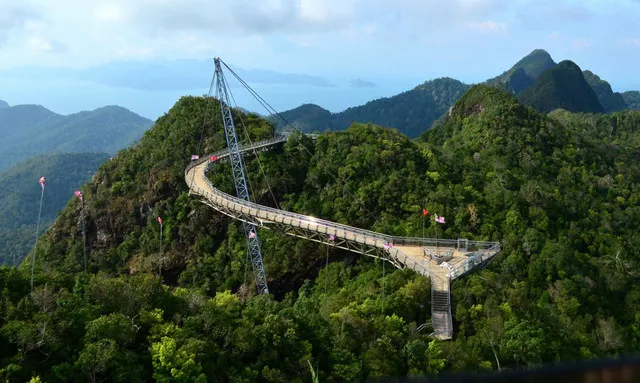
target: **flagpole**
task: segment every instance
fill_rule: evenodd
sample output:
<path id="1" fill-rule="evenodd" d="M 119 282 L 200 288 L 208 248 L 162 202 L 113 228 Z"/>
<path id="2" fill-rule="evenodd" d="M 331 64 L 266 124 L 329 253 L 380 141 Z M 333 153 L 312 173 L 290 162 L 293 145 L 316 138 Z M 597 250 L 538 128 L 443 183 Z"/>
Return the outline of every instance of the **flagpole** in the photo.
<path id="1" fill-rule="evenodd" d="M 161 270 L 163 258 L 163 254 L 162 237 L 163 225 L 164 224 L 160 223 L 160 252 L 161 256 L 159 264 L 159 278 L 161 275 Z"/>
<path id="2" fill-rule="evenodd" d="M 36 236 L 35 240 L 34 251 L 32 259 L 31 278 L 31 292 L 33 292 L 34 273 L 35 267 L 35 260 L 37 252 L 38 239 L 39 233 L 39 228 L 43 201 L 44 189 L 44 185 L 42 185 L 40 204 L 38 217 L 37 224 Z"/>
<path id="3" fill-rule="evenodd" d="M 82 214 L 82 222 L 83 240 L 83 244 L 84 264 L 84 272 L 86 273 L 87 269 L 87 265 L 86 244 L 86 229 L 85 222 L 86 218 L 85 213 L 85 204 L 84 197 L 81 198 L 82 208 L 81 212 Z"/>

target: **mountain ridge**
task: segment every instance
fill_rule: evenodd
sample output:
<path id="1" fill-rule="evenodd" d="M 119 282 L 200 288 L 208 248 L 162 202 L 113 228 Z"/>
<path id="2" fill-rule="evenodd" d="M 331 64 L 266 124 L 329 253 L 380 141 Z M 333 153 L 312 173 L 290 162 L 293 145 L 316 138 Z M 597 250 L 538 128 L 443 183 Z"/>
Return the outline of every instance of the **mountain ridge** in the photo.
<path id="1" fill-rule="evenodd" d="M 523 91 L 518 95 L 518 99 L 524 104 L 531 106 L 542 112 L 547 113 L 559 108 L 562 108 L 572 112 L 597 113 L 604 113 L 605 111 L 592 88 L 585 78 L 583 73 L 579 66 L 570 60 L 564 60 L 554 67 L 543 72 L 540 75 L 531 86 Z"/>
<path id="2" fill-rule="evenodd" d="M 413 137 L 430 128 L 439 118 L 443 118 L 447 110 L 457 101 L 457 97 L 449 97 L 450 104 L 446 107 L 440 106 L 431 109 L 442 114 L 434 118 L 433 114 L 417 113 L 409 108 L 400 108 L 391 103 L 385 105 L 384 101 L 395 100 L 402 95 L 410 94 L 421 86 L 430 82 L 428 81 L 410 90 L 392 96 L 370 101 L 364 104 L 348 108 L 338 113 L 332 113 L 318 105 L 312 104 L 304 104 L 300 106 L 280 113 L 297 128 L 305 132 L 346 129 L 349 124 L 356 121 L 365 123 L 369 122 L 397 128 Z M 546 72 L 559 66 L 545 49 L 534 49 L 504 72 L 481 83 L 489 85 L 515 95 L 519 95 L 526 90 L 531 88 L 537 79 Z M 640 109 L 640 93 L 628 92 L 621 93 L 613 92 L 609 83 L 601 79 L 591 71 L 585 70 L 582 74 L 597 97 L 598 102 L 607 113 L 627 109 Z M 277 116 L 271 115 L 268 119 L 276 124 L 281 130 L 284 124 Z M 372 102 L 382 102 L 365 114 Z M 348 118 L 338 122 L 340 116 L 353 112 Z M 600 111 L 597 106 L 592 105 L 585 110 Z M 468 89 L 470 85 L 460 83 L 461 88 Z M 411 127 L 407 127 L 407 120 L 417 119 L 411 122 Z"/>
<path id="3" fill-rule="evenodd" d="M 499 75 L 484 82 L 485 83 L 497 86 L 514 94 L 518 94 L 525 89 L 531 86 L 538 77 L 546 70 L 554 68 L 557 64 L 546 50 L 542 49 L 535 49 L 517 62 L 508 70 Z"/>
<path id="4" fill-rule="evenodd" d="M 306 132 L 310 132 L 330 130 L 343 130 L 355 122 L 366 122 L 384 126 L 397 128 L 404 133 L 411 137 L 416 137 L 423 131 L 429 128 L 434 121 L 448 110 L 449 106 L 468 89 L 469 85 L 448 77 L 443 77 L 427 81 L 411 89 L 393 96 L 376 99 L 359 106 L 350 107 L 338 113 L 332 113 L 325 109 L 314 104 L 304 104 L 299 107 L 279 113 L 283 117 L 299 129 Z M 269 120 L 277 124 L 278 129 L 283 129 L 284 124 L 278 116 L 270 115 Z"/>
<path id="5" fill-rule="evenodd" d="M 4 135 L 0 146 L 0 170 L 6 169 L 21 160 L 34 155 L 55 151 L 66 152 L 105 152 L 113 154 L 119 150 L 136 142 L 154 122 L 138 115 L 126 108 L 115 105 L 104 106 L 90 111 L 83 111 L 66 115 L 60 115 L 40 105 L 16 105 L 8 108 L 0 109 L 0 134 Z"/>

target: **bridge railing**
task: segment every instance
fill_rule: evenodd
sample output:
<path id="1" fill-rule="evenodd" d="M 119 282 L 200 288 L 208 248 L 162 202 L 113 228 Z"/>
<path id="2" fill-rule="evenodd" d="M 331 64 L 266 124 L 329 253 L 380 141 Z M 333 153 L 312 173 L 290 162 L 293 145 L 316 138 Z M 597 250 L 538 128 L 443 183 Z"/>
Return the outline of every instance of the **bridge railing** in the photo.
<path id="1" fill-rule="evenodd" d="M 314 226 L 314 231 L 332 235 L 383 249 L 385 243 L 390 243 L 396 246 L 411 246 L 438 247 L 476 251 L 475 258 L 459 267 L 453 273 L 460 275 L 472 267 L 471 263 L 478 261 L 482 262 L 489 258 L 499 250 L 500 246 L 497 242 L 471 241 L 464 239 L 443 239 L 391 236 L 322 219 L 257 204 L 243 200 L 215 188 L 205 174 L 201 175 L 202 181 L 206 183 L 209 190 L 205 190 L 199 187 L 193 178 L 196 174 L 189 177 L 189 173 L 195 166 L 199 166 L 210 160 L 210 156 L 216 156 L 219 160 L 229 156 L 228 150 L 224 149 L 191 162 L 185 170 L 185 179 L 189 184 L 190 189 L 213 203 L 217 203 L 247 215 L 252 209 L 255 216 L 282 221 L 287 220 L 289 224 L 305 229 L 310 229 Z M 396 248 L 395 254 L 398 261 L 406 265 L 411 264 L 413 269 L 424 274 L 437 277 L 435 273 L 429 268 L 433 266 L 428 262 L 421 264 L 406 256 L 402 259 L 403 252 L 398 253 Z M 261 148 L 286 141 L 287 136 L 279 136 L 268 140 L 258 142 L 241 148 L 244 151 Z"/>

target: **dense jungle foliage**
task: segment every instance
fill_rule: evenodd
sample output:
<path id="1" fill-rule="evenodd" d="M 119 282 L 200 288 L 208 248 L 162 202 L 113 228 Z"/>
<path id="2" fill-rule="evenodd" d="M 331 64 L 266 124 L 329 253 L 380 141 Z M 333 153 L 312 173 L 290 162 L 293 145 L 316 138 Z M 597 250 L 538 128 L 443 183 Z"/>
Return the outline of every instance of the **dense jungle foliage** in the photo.
<path id="1" fill-rule="evenodd" d="M 446 120 L 414 141 L 395 130 L 357 123 L 345 131 L 321 134 L 315 144 L 306 137 L 294 136 L 281 149 L 246 158 L 252 192 L 258 202 L 398 235 L 422 235 L 422 206 L 448 218 L 439 236 L 501 241 L 504 250 L 488 267 L 452 283 L 455 340 L 442 342 L 429 338 L 430 281 L 408 270 L 396 270 L 379 262 L 265 230 L 259 230 L 272 296 L 253 296 L 241 226 L 189 196 L 183 177 L 191 153 L 208 153 L 225 146 L 218 110 L 207 113 L 207 99 L 184 97 L 136 145 L 101 167 L 94 179 L 83 187 L 89 209 L 89 268 L 82 273 L 82 248 L 78 228 L 79 206 L 68 205 L 41 241 L 37 257 L 36 291 L 29 293 L 28 263 L 19 269 L 1 268 L 0 377 L 23 382 L 37 375 L 44 381 L 312 381 L 312 369 L 321 381 L 355 381 L 392 376 L 436 374 L 446 371 L 486 371 L 639 351 L 640 331 L 640 288 L 637 283 L 640 201 L 638 148 L 640 112 L 621 112 L 608 115 L 573 114 L 559 109 L 547 116 L 519 104 L 514 97 L 490 87 L 476 85 L 459 100 Z M 240 137 L 256 140 L 273 135 L 273 126 L 255 116 L 237 113 Z M 223 189 L 233 189 L 228 164 L 214 166 L 209 177 Z M 164 218 L 162 254 L 156 216 Z M 428 236 L 436 229 L 427 222 Z"/>
<path id="2" fill-rule="evenodd" d="M 41 233 L 46 230 L 56 217 L 59 211 L 68 203 L 75 190 L 91 179 L 93 175 L 102 163 L 109 159 L 109 155 L 104 153 L 48 153 L 25 160 L 5 171 L 0 171 L 0 263 L 10 264 L 14 261 L 18 261 L 25 257 L 34 245 L 35 236 L 41 191 L 39 180 L 41 176 L 47 176 L 47 184 L 43 200 L 40 229 Z"/>
<path id="3" fill-rule="evenodd" d="M 622 93 L 622 96 L 626 103 L 628 107 L 628 109 L 635 110 L 640 110 L 640 91 L 628 91 Z"/>

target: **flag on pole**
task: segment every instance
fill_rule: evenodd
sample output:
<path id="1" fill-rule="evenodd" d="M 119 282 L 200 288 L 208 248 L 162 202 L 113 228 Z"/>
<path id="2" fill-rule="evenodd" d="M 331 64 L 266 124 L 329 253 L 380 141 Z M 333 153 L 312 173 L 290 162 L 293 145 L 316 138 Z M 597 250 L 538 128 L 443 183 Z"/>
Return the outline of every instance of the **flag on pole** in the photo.
<path id="1" fill-rule="evenodd" d="M 45 187 L 46 179 L 44 176 L 42 176 L 39 181 L 41 185 L 42 189 L 46 188 Z"/>
<path id="2" fill-rule="evenodd" d="M 445 217 L 441 216 L 438 216 L 436 213 L 435 216 L 435 221 L 438 223 L 444 224 L 445 222 Z"/>
<path id="3" fill-rule="evenodd" d="M 199 155 L 192 155 L 191 158 L 192 162 L 193 160 L 197 160 L 199 159 Z"/>
<path id="4" fill-rule="evenodd" d="M 423 216 L 427 216 L 429 213 L 429 211 L 425 208 L 423 208 Z"/>
<path id="5" fill-rule="evenodd" d="M 83 196 L 81 191 L 75 191 L 74 193 L 76 197 L 78 197 L 81 201 L 83 200 Z"/>
<path id="6" fill-rule="evenodd" d="M 164 224 L 163 223 L 163 221 L 161 217 L 157 217 L 157 220 L 160 225 Z"/>
<path id="7" fill-rule="evenodd" d="M 251 231 L 249 235 L 249 238 L 254 238 L 256 237 L 256 233 L 253 231 Z"/>

